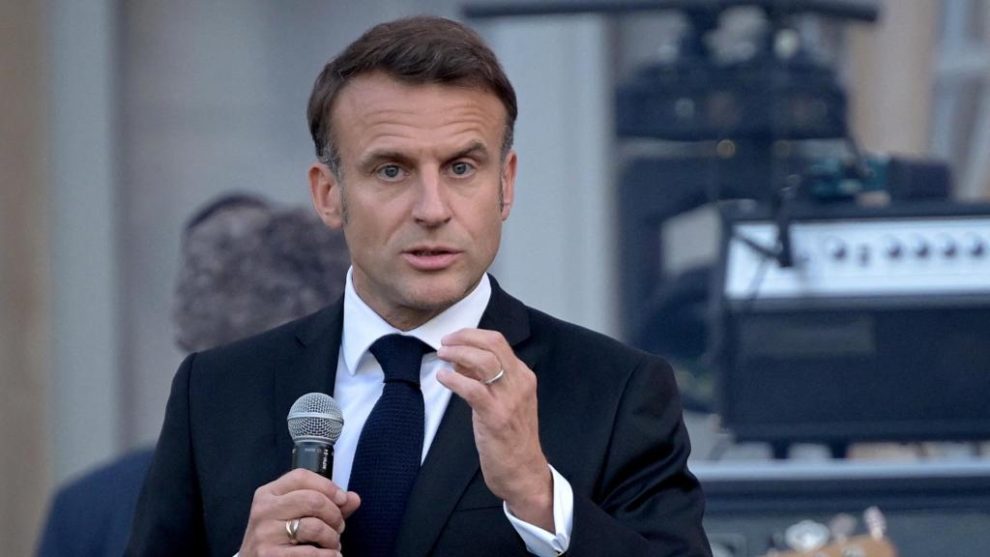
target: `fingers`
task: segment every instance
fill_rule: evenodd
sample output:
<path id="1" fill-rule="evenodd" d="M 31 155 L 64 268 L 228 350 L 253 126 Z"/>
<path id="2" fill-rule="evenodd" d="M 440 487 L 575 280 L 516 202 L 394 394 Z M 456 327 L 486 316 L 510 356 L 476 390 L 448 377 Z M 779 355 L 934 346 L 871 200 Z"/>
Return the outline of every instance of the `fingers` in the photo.
<path id="1" fill-rule="evenodd" d="M 261 511 L 264 515 L 284 520 L 306 516 L 313 516 L 319 518 L 338 531 L 343 531 L 343 518 L 350 515 L 356 507 L 352 499 L 357 496 L 344 491 L 329 479 L 307 470 L 296 469 L 257 490 L 263 495 L 272 495 L 276 497 L 263 497 L 260 502 L 271 506 Z M 353 506 L 346 515 L 342 511 L 342 507 L 349 504 Z"/>
<path id="2" fill-rule="evenodd" d="M 280 556 L 293 557 L 341 557 L 342 553 L 338 550 L 321 548 L 312 546 L 297 545 L 299 546 L 289 546 L 284 548 L 280 548 L 275 554 Z"/>
<path id="3" fill-rule="evenodd" d="M 484 384 L 477 380 L 448 369 L 442 369 L 437 372 L 437 380 L 445 387 L 449 389 L 467 402 L 474 411 L 479 412 L 486 413 L 492 395 Z"/>
<path id="4" fill-rule="evenodd" d="M 445 336 L 440 341 L 444 347 L 467 346 L 490 352 L 497 357 L 498 361 L 503 363 L 514 358 L 514 353 L 501 333 L 489 330 L 472 328 L 465 328 Z"/>
<path id="5" fill-rule="evenodd" d="M 310 490 L 298 490 L 279 497 L 273 503 L 273 509 L 267 515 L 275 519 L 283 521 L 303 517 L 315 517 L 338 532 L 342 532 L 344 527 L 344 518 L 340 508 L 335 505 L 322 493 Z"/>
<path id="6" fill-rule="evenodd" d="M 345 492 L 328 479 L 306 470 L 294 470 L 257 489 L 253 499 L 243 542 L 239 552 L 242 557 L 271 553 L 293 555 L 337 555 L 340 544 L 340 535 L 345 528 L 345 516 L 350 516 L 361 502 L 356 494 Z M 295 519 L 299 519 L 299 527 L 293 540 L 287 525 Z M 331 551 L 315 551 L 319 549 Z"/>
<path id="7" fill-rule="evenodd" d="M 516 355 L 501 333 L 495 331 L 466 328 L 443 337 L 438 357 L 452 365 L 454 373 L 441 370 L 437 376 L 438 381 L 466 401 L 474 411 L 492 417 L 511 412 L 516 409 L 507 407 L 504 412 L 493 412 L 499 405 L 496 399 L 501 398 L 511 405 L 511 399 L 517 402 L 535 399 L 536 380 L 533 373 Z"/>
<path id="8" fill-rule="evenodd" d="M 281 555 L 285 555 L 288 557 L 341 557 L 342 553 L 336 550 L 323 549 L 311 546 L 292 546 L 285 549 L 278 554 Z"/>
<path id="9" fill-rule="evenodd" d="M 327 494 L 337 505 L 343 505 L 346 501 L 346 494 L 332 481 L 314 472 L 303 469 L 295 469 L 285 474 L 279 478 L 261 488 L 275 495 L 283 495 L 290 492 L 305 489 L 317 491 Z"/>
<path id="10" fill-rule="evenodd" d="M 452 364 L 455 370 L 461 374 L 483 383 L 491 380 L 500 373 L 510 374 L 509 369 L 518 367 L 518 360 L 511 348 L 499 332 L 476 329 L 463 329 L 442 338 L 442 347 L 438 351 L 438 357 Z"/>
<path id="11" fill-rule="evenodd" d="M 349 517 L 361 504 L 361 500 L 357 493 L 353 492 L 346 492 L 347 501 L 340 507 L 340 511 L 345 519 Z"/>
<path id="12" fill-rule="evenodd" d="M 482 382 L 497 374 L 504 367 L 493 352 L 467 345 L 443 346 L 438 350 L 438 357 L 452 364 L 457 372 Z"/>
<path id="13" fill-rule="evenodd" d="M 285 520 L 269 520 L 262 526 L 263 534 L 267 539 L 282 539 L 284 544 L 300 545 L 313 544 L 321 548 L 337 549 L 340 545 L 340 533 L 316 517 L 307 516 L 299 518 L 299 527 L 295 537 L 297 543 L 293 544 L 288 534 Z"/>

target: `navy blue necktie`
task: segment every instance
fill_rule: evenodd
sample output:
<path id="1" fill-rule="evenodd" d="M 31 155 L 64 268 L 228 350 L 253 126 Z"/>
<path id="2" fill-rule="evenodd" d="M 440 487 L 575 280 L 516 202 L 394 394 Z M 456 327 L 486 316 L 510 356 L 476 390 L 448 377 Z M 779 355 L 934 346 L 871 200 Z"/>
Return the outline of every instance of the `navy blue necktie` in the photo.
<path id="1" fill-rule="evenodd" d="M 378 339 L 369 349 L 384 370 L 384 388 L 361 432 L 355 453 L 348 489 L 359 494 L 362 504 L 347 521 L 342 544 L 346 555 L 357 557 L 391 557 L 407 501 L 421 465 L 425 417 L 423 396 L 420 387 L 420 371 L 423 354 L 434 350 L 414 337 L 391 334 Z"/>

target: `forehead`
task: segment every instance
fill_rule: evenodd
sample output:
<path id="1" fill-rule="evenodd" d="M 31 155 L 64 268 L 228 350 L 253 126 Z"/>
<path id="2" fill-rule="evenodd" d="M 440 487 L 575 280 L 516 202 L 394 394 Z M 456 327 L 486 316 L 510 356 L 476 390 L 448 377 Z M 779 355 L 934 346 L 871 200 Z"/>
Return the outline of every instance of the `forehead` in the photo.
<path id="1" fill-rule="evenodd" d="M 495 95 L 481 88 L 441 84 L 408 84 L 382 73 L 374 73 L 356 77 L 341 90 L 331 112 L 335 140 L 342 155 L 355 155 L 372 148 L 392 148 L 438 146 L 445 143 L 453 145 L 469 141 L 481 142 L 493 150 L 498 151 L 504 134 L 507 116 L 505 108 Z"/>

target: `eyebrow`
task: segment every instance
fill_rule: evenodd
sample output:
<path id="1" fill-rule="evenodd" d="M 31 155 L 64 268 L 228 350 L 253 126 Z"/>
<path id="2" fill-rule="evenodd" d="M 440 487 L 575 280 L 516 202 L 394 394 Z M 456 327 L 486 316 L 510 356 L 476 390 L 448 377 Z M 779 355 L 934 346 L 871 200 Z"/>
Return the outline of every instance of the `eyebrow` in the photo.
<path id="1" fill-rule="evenodd" d="M 412 162 L 411 158 L 401 152 L 392 150 L 382 150 L 378 151 L 372 151 L 358 161 L 358 168 L 366 172 L 373 170 L 379 163 L 389 161 L 395 161 L 408 166 Z"/>
<path id="2" fill-rule="evenodd" d="M 413 164 L 413 159 L 402 152 L 394 150 L 380 150 L 371 152 L 358 161 L 358 168 L 368 172 L 381 162 L 392 161 L 409 166 Z M 489 151 L 482 141 L 473 141 L 469 145 L 450 156 L 445 162 L 453 161 L 465 157 L 473 157 L 483 162 L 488 160 L 490 155 Z"/>
<path id="3" fill-rule="evenodd" d="M 452 161 L 461 158 L 471 156 L 485 162 L 489 156 L 489 151 L 483 143 L 479 141 L 474 141 L 463 149 L 455 153 L 455 154 L 448 159 Z"/>

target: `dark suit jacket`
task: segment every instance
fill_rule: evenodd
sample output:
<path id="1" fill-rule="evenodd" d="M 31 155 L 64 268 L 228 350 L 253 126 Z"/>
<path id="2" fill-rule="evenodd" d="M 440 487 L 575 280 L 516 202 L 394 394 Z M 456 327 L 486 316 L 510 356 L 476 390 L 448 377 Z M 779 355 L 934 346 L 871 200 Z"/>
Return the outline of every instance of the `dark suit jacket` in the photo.
<path id="1" fill-rule="evenodd" d="M 575 497 L 570 556 L 705 556 L 711 554 L 701 524 L 704 502 L 698 483 L 686 468 L 689 446 L 672 371 L 663 360 L 527 307 L 501 290 L 493 280 L 493 295 L 479 326 L 501 332 L 521 359 L 537 374 L 541 443 L 550 463 L 572 484 Z M 128 553 L 134 555 L 234 555 L 243 539 L 254 490 L 290 470 L 292 446 L 285 422 L 289 407 L 302 394 L 313 391 L 332 392 L 342 325 L 342 301 L 315 314 L 244 341 L 187 357 L 176 374 L 155 458 L 141 496 Z M 473 438 L 470 408 L 456 395 L 451 400 L 413 491 L 397 543 L 397 554 L 403 557 L 434 555 L 526 555 L 525 546 L 504 516 L 501 502 L 485 487 Z"/>
<path id="2" fill-rule="evenodd" d="M 94 470 L 60 488 L 54 498 L 39 543 L 37 557 L 119 557 L 127 545 L 139 493 L 152 458 L 152 449 L 146 448 L 132 452 Z"/>

